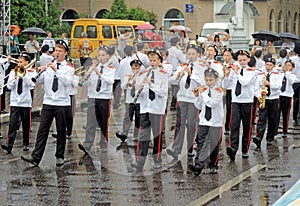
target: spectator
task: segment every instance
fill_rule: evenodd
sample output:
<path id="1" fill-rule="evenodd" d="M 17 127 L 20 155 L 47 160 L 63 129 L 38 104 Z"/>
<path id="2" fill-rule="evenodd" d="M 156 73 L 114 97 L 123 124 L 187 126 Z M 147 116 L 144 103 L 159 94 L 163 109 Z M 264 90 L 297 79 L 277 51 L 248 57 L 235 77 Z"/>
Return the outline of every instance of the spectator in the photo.
<path id="1" fill-rule="evenodd" d="M 55 46 L 55 42 L 53 38 L 52 37 L 52 33 L 48 31 L 47 33 L 47 37 L 43 40 L 42 46 L 47 45 L 49 46 L 49 52 L 51 55 L 54 51 Z"/>
<path id="2" fill-rule="evenodd" d="M 85 62 L 89 56 L 92 51 L 93 53 L 93 45 L 91 41 L 87 38 L 87 33 L 83 32 L 81 34 L 82 39 L 79 42 L 77 46 L 77 52 L 79 52 L 79 54 L 81 66 L 83 66 Z"/>
<path id="3" fill-rule="evenodd" d="M 291 49 L 289 50 L 293 51 L 295 47 L 295 44 L 296 43 L 292 42 L 290 38 L 285 38 L 285 42 L 282 44 L 281 49 Z"/>
<path id="4" fill-rule="evenodd" d="M 39 43 L 34 39 L 34 35 L 35 34 L 31 33 L 29 35 L 29 40 L 26 42 L 24 47 L 26 51 L 29 55 L 31 59 L 35 59 L 36 57 L 37 52 L 40 50 Z"/>
<path id="5" fill-rule="evenodd" d="M 61 35 L 63 41 L 65 42 L 67 46 L 69 46 L 69 42 L 67 38 L 67 34 L 66 33 L 62 33 L 62 37 Z"/>
<path id="6" fill-rule="evenodd" d="M 124 49 L 128 44 L 128 42 L 132 35 L 132 32 L 128 31 L 130 30 L 126 30 L 125 29 L 124 34 L 119 35 L 118 40 L 118 46 L 117 50 L 119 54 L 120 57 L 123 58 L 125 57 L 124 50 Z"/>
<path id="7" fill-rule="evenodd" d="M 262 45 L 261 40 L 257 39 L 255 39 L 254 44 L 251 50 L 251 55 L 255 55 L 255 52 L 258 50 L 262 50 Z"/>
<path id="8" fill-rule="evenodd" d="M 273 45 L 272 41 L 268 41 L 267 44 L 266 51 L 267 53 L 272 55 L 273 58 L 276 58 L 276 51 L 274 46 Z"/>
<path id="9" fill-rule="evenodd" d="M 179 46 L 182 51 L 185 52 L 189 39 L 186 35 L 186 32 L 184 31 L 180 31 Z"/>

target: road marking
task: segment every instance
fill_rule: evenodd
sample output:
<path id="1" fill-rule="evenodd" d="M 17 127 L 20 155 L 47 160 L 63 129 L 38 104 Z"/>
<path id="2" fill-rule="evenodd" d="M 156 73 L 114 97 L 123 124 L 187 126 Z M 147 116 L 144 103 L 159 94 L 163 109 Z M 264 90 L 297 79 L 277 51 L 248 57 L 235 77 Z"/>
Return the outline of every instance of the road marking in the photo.
<path id="1" fill-rule="evenodd" d="M 223 193 L 227 191 L 231 188 L 250 176 L 262 169 L 263 169 L 267 166 L 259 164 L 255 166 L 232 179 L 227 182 L 219 187 L 206 194 L 192 202 L 187 206 L 199 206 L 204 204 L 219 196 Z"/>

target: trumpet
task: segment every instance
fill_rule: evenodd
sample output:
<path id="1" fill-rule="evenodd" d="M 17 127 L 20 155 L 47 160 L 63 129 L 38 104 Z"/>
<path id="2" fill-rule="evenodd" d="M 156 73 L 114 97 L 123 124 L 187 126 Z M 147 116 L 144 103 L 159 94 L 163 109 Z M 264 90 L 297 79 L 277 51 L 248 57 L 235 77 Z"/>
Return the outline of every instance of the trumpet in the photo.
<path id="1" fill-rule="evenodd" d="M 10 62 L 17 64 L 18 64 L 18 59 L 11 57 Z M 9 57 L 5 55 L 1 55 L 1 57 L 7 58 Z"/>
<path id="2" fill-rule="evenodd" d="M 126 85 L 128 89 L 133 89 L 134 84 L 136 76 L 140 73 L 138 72 L 134 73 L 132 76 L 131 74 L 131 78 L 130 76 Z"/>
<path id="3" fill-rule="evenodd" d="M 266 72 L 264 75 L 263 82 L 261 90 L 261 95 L 259 108 L 262 109 L 266 108 L 265 107 L 266 98 L 268 91 L 268 89 L 266 85 L 265 86 L 266 76 Z"/>
<path id="4" fill-rule="evenodd" d="M 144 87 L 144 83 L 142 86 L 137 92 L 133 99 L 133 102 L 131 103 L 136 104 L 137 101 Z M 149 77 L 151 73 L 156 67 L 154 68 L 155 67 L 151 67 L 147 73 L 146 76 L 143 81 L 143 83 L 145 79 L 149 78 Z"/>
<path id="5" fill-rule="evenodd" d="M 89 69 L 87 74 L 84 79 L 80 82 L 78 84 L 79 87 L 82 87 L 84 83 L 88 80 L 91 75 L 92 71 L 93 73 L 93 68 L 97 66 L 99 62 L 98 59 L 93 59 L 92 64 Z"/>

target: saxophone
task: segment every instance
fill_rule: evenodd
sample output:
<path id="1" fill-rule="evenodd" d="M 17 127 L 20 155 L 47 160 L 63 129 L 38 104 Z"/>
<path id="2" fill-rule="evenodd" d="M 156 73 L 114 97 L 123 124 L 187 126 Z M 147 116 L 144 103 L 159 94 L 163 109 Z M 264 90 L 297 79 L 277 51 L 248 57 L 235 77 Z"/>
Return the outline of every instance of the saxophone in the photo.
<path id="1" fill-rule="evenodd" d="M 266 97 L 268 92 L 268 88 L 267 88 L 265 83 L 266 79 L 266 73 L 264 73 L 263 82 L 261 90 L 261 96 L 259 108 L 262 109 L 266 108 L 265 107 Z"/>

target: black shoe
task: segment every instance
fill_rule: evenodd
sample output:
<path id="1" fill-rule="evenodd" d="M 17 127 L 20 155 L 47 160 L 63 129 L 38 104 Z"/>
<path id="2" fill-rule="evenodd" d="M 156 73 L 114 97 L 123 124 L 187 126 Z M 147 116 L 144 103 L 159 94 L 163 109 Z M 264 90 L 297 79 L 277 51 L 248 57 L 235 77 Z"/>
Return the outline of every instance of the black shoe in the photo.
<path id="1" fill-rule="evenodd" d="M 21 156 L 21 159 L 26 162 L 33 164 L 34 166 L 38 166 L 39 162 L 33 158 L 31 157 L 27 157 L 29 158 Z"/>
<path id="2" fill-rule="evenodd" d="M 5 145 L 1 145 L 1 147 L 2 149 L 7 151 L 8 154 L 12 153 L 11 152 L 11 148 Z"/>
<path id="3" fill-rule="evenodd" d="M 247 153 L 242 153 L 242 158 L 244 159 L 248 159 L 249 158 L 249 154 Z"/>
<path id="4" fill-rule="evenodd" d="M 0 139 L 3 139 L 3 137 L 1 133 L 0 134 Z"/>
<path id="5" fill-rule="evenodd" d="M 224 133 L 224 135 L 229 135 L 230 133 L 227 129 Z"/>
<path id="6" fill-rule="evenodd" d="M 156 169 L 161 169 L 162 167 L 162 163 L 160 162 L 156 162 L 158 163 L 154 163 L 153 168 Z"/>
<path id="7" fill-rule="evenodd" d="M 170 109 L 170 111 L 175 111 L 176 109 L 176 107 L 171 106 Z"/>
<path id="8" fill-rule="evenodd" d="M 256 144 L 257 148 L 260 148 L 261 147 L 261 143 L 257 137 L 253 137 L 252 139 L 254 144 Z"/>
<path id="9" fill-rule="evenodd" d="M 122 142 L 126 142 L 125 141 L 128 137 L 127 136 L 120 133 L 115 133 L 117 138 L 121 139 Z"/>
<path id="10" fill-rule="evenodd" d="M 1 110 L 3 111 L 0 113 L 5 114 L 7 114 L 9 112 L 5 110 Z"/>
<path id="11" fill-rule="evenodd" d="M 172 149 L 168 148 L 167 147 L 166 152 L 167 154 L 173 157 L 173 159 L 179 160 L 178 159 L 178 155 L 176 155 L 174 151 Z"/>
<path id="12" fill-rule="evenodd" d="M 210 170 L 211 175 L 212 174 L 216 174 L 218 171 L 219 170 L 215 167 L 211 167 Z"/>
<path id="13" fill-rule="evenodd" d="M 274 143 L 273 142 L 272 140 L 267 140 L 267 145 L 270 146 Z"/>
<path id="14" fill-rule="evenodd" d="M 287 137 L 287 133 L 283 133 L 282 138 L 286 138 Z"/>
<path id="15" fill-rule="evenodd" d="M 141 173 L 143 170 L 143 168 L 139 165 L 137 163 L 133 163 L 132 162 L 131 167 L 135 169 L 136 173 Z"/>
<path id="16" fill-rule="evenodd" d="M 52 134 L 52 137 L 56 139 L 57 139 L 57 134 Z"/>
<path id="17" fill-rule="evenodd" d="M 227 151 L 226 149 L 227 153 L 227 155 L 230 157 L 231 161 L 235 161 L 235 155 L 233 149 L 231 147 L 227 147 Z"/>
<path id="18" fill-rule="evenodd" d="M 29 151 L 29 146 L 23 146 L 23 151 Z"/>
<path id="19" fill-rule="evenodd" d="M 193 172 L 195 172 L 193 173 L 197 176 L 200 175 L 203 169 L 203 166 L 197 165 L 189 164 L 189 169 Z"/>
<path id="20" fill-rule="evenodd" d="M 66 135 L 66 139 L 71 139 L 72 137 L 72 135 Z"/>

